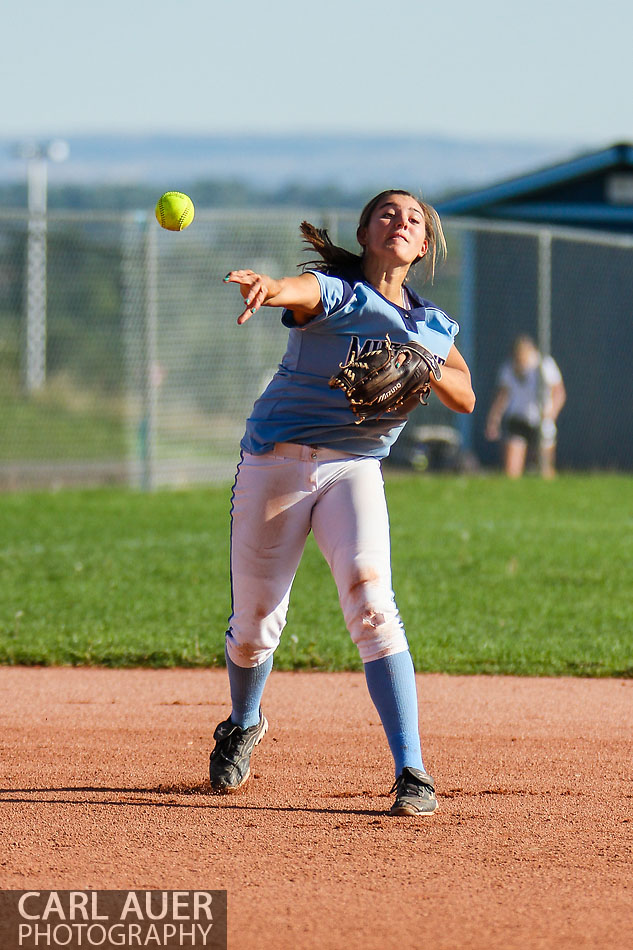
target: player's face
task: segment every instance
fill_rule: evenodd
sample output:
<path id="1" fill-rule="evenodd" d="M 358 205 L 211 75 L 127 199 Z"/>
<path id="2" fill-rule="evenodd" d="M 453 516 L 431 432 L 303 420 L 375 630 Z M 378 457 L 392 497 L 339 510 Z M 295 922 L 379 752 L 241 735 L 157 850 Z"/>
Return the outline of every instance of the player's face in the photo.
<path id="1" fill-rule="evenodd" d="M 374 210 L 366 228 L 359 229 L 358 238 L 366 253 L 380 257 L 393 257 L 398 263 L 411 264 L 425 254 L 428 248 L 424 213 L 418 202 L 411 196 L 394 194 L 386 197 Z"/>
<path id="2" fill-rule="evenodd" d="M 523 341 L 516 346 L 515 353 L 515 364 L 516 368 L 519 373 L 524 373 L 538 365 L 538 352 L 532 343 L 527 341 Z"/>

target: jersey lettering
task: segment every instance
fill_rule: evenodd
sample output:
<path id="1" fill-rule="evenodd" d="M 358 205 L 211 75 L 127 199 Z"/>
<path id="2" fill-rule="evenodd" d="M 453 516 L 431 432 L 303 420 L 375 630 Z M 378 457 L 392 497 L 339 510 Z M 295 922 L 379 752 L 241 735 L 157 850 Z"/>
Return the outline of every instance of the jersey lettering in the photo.
<path id="1" fill-rule="evenodd" d="M 369 339 L 360 347 L 360 340 L 358 336 L 352 336 L 351 340 L 344 363 L 345 364 L 380 347 L 384 347 L 386 344 L 386 339 Z M 436 356 L 437 361 L 440 365 L 444 365 L 446 361 L 444 358 Z M 391 343 L 395 350 L 402 346 L 406 346 L 406 344 L 397 344 Z"/>
<path id="2" fill-rule="evenodd" d="M 360 347 L 360 340 L 358 336 L 352 336 L 346 357 L 344 362 L 347 363 L 378 348 L 386 346 L 386 339 L 369 339 Z"/>

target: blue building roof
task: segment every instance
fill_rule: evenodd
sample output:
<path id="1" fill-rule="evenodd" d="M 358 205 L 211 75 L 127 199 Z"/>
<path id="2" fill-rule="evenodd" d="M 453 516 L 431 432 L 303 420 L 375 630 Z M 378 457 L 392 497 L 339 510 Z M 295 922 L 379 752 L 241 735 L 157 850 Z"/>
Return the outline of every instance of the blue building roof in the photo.
<path id="1" fill-rule="evenodd" d="M 599 151 L 578 156 L 570 160 L 437 203 L 437 210 L 444 216 L 461 215 L 528 222 L 559 224 L 619 231 L 633 231 L 633 143 L 618 143 Z"/>

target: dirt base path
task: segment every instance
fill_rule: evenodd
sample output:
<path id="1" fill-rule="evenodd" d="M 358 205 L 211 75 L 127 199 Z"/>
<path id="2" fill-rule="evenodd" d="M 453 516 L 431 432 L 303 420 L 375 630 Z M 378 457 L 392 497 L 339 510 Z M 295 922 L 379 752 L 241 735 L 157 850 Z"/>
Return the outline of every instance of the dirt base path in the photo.
<path id="1" fill-rule="evenodd" d="M 633 925 L 633 681 L 419 676 L 418 688 L 426 767 L 436 778 L 441 809 L 430 819 L 389 818 L 391 762 L 362 674 L 272 674 L 264 699 L 271 730 L 253 757 L 254 777 L 243 794 L 221 797 L 206 795 L 204 783 L 214 724 L 229 713 L 225 671 L 131 671 L 1 668 L 0 672 L 2 733 L 0 885 L 7 889 L 228 889 L 230 949 L 237 950 L 393 950 L 416 946 L 442 950 L 522 950 L 607 947 L 630 950 Z"/>

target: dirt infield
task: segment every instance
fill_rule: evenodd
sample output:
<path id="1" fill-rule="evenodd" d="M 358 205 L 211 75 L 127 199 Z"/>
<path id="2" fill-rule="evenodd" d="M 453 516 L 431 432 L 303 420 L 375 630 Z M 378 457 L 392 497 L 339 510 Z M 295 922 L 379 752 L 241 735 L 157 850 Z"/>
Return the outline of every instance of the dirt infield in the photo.
<path id="1" fill-rule="evenodd" d="M 1 668 L 0 672 L 2 729 L 0 882 L 3 888 L 87 888 L 228 889 L 230 950 L 386 950 L 414 946 L 445 950 L 631 947 L 633 920 L 633 681 L 419 676 L 418 688 L 426 767 L 436 778 L 441 811 L 426 819 L 389 818 L 391 766 L 382 731 L 361 674 L 272 674 L 264 699 L 271 730 L 253 757 L 254 777 L 244 793 L 223 797 L 206 795 L 204 786 L 213 725 L 229 711 L 225 671 L 131 671 Z"/>

